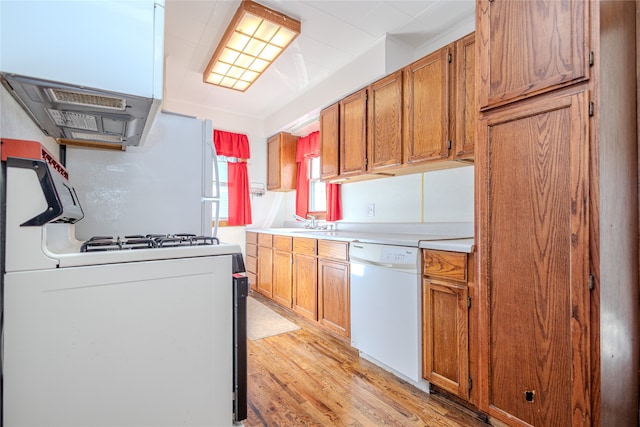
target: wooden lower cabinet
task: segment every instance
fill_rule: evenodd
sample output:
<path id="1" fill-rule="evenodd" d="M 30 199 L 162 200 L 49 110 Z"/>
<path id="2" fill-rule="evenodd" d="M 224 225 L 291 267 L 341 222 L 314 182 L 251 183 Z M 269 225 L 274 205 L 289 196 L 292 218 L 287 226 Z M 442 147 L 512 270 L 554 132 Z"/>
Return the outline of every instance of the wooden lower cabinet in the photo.
<path id="1" fill-rule="evenodd" d="M 258 263 L 257 286 L 257 291 L 262 294 L 270 298 L 273 296 L 273 260 L 272 235 L 259 233 L 258 236 Z"/>
<path id="2" fill-rule="evenodd" d="M 431 250 L 423 250 L 423 285 L 422 289 L 423 323 L 423 377 L 433 385 L 466 400 L 471 400 L 472 376 L 470 358 L 470 351 L 476 348 L 470 342 L 470 321 L 471 293 L 473 278 L 473 254 Z"/>
<path id="3" fill-rule="evenodd" d="M 273 255 L 273 292 L 272 299 L 281 305 L 288 308 L 292 308 L 292 283 L 293 261 L 293 255 L 291 251 L 292 242 L 292 238 L 287 236 L 276 236 L 273 237 L 274 244 Z"/>
<path id="4" fill-rule="evenodd" d="M 423 359 L 423 375 L 430 383 L 458 396 L 464 398 L 469 398 L 468 330 L 467 285 L 434 281 L 429 279 L 424 279 L 423 284 L 424 336 Z"/>
<path id="5" fill-rule="evenodd" d="M 245 267 L 247 276 L 252 290 L 256 291 L 258 290 L 257 285 L 258 259 L 258 238 L 257 233 L 246 231 L 246 252 Z"/>
<path id="6" fill-rule="evenodd" d="M 312 238 L 257 233 L 257 240 L 247 232 L 247 262 L 249 266 L 250 253 L 255 250 L 257 254 L 256 261 L 257 267 L 250 267 L 257 271 L 257 285 L 255 290 L 274 301 L 304 317 L 314 321 L 329 331 L 346 338 L 350 338 L 350 285 L 348 255 L 348 242 L 325 240 L 319 240 Z"/>
<path id="7" fill-rule="evenodd" d="M 348 243 L 334 241 L 318 240 L 318 321 L 321 325 L 343 337 L 350 337 L 350 297 L 348 253 Z"/>
<path id="8" fill-rule="evenodd" d="M 323 259 L 318 259 L 318 320 L 320 324 L 342 336 L 346 337 L 350 337 L 349 265 L 346 263 Z"/>
<path id="9" fill-rule="evenodd" d="M 293 302 L 292 307 L 294 311 L 302 316 L 314 321 L 318 320 L 317 311 L 318 302 L 316 239 L 304 238 L 295 237 L 293 244 L 294 256 L 293 271 Z"/>

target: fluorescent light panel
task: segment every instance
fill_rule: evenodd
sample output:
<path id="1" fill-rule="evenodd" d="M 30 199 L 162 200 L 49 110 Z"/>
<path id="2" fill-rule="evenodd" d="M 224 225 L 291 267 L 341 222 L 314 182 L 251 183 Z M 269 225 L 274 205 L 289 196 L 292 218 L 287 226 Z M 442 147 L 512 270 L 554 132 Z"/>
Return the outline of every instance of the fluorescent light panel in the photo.
<path id="1" fill-rule="evenodd" d="M 300 33 L 300 22 L 250 0 L 243 0 L 240 5 L 206 69 L 203 74 L 203 81 L 207 83 L 243 92 L 247 90 L 269 66 Z"/>

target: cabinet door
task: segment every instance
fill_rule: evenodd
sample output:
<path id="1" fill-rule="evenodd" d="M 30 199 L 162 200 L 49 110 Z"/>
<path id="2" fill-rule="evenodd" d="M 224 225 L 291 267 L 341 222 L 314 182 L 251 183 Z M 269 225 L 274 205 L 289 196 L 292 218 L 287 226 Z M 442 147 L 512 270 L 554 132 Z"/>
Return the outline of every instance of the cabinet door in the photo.
<path id="1" fill-rule="evenodd" d="M 276 250 L 274 250 L 273 255 L 273 300 L 282 305 L 288 308 L 292 308 L 292 278 L 293 256 L 291 252 L 287 252 Z"/>
<path id="2" fill-rule="evenodd" d="M 469 396 L 469 389 L 468 380 L 469 376 L 468 319 L 467 287 L 466 283 L 459 284 L 433 281 L 425 278 L 423 286 L 423 375 L 430 383 L 467 400 Z"/>
<path id="3" fill-rule="evenodd" d="M 258 283 L 257 288 L 258 292 L 270 298 L 273 296 L 272 278 L 273 270 L 273 252 L 271 248 L 259 246 L 258 249 Z"/>
<path id="4" fill-rule="evenodd" d="M 387 168 L 402 165 L 402 108 L 403 102 L 402 89 L 402 71 L 398 71 L 370 85 L 368 93 L 368 121 L 367 125 L 368 133 L 368 171 L 374 171 L 383 170 Z"/>
<path id="5" fill-rule="evenodd" d="M 315 256 L 299 254 L 294 254 L 294 281 L 293 304 L 293 310 L 299 314 L 311 320 L 317 320 L 317 260 Z"/>
<path id="6" fill-rule="evenodd" d="M 479 88 L 480 108 L 485 108 L 506 103 L 588 78 L 589 68 L 589 58 L 588 39 L 589 35 L 588 14 L 589 2 L 582 0 L 569 0 L 503 1 L 479 0 L 477 4 L 478 24 L 476 34 L 479 38 L 479 71 L 481 84 Z"/>
<path id="7" fill-rule="evenodd" d="M 454 158 L 459 159 L 469 159 L 473 158 L 475 141 L 476 141 L 477 99 L 475 87 L 475 33 L 472 33 L 455 42 L 455 64 L 456 68 L 455 85 L 455 112 L 453 115 L 455 118 L 455 151 Z"/>
<path id="8" fill-rule="evenodd" d="M 589 139 L 588 100 L 583 88 L 573 88 L 530 100 L 484 116 L 479 124 L 479 149 L 476 153 L 479 253 L 479 289 L 483 289 L 481 307 L 486 308 L 481 325 L 483 348 L 483 405 L 490 415 L 514 425 L 585 425 L 590 418 L 589 356 L 588 217 L 588 155 Z"/>
<path id="9" fill-rule="evenodd" d="M 404 155 L 404 163 L 409 165 L 431 160 L 449 157 L 449 105 L 450 47 L 447 46 L 411 64 L 404 69 L 404 83 L 405 111 L 403 131 Z"/>
<path id="10" fill-rule="evenodd" d="M 367 152 L 366 154 L 367 142 L 366 122 L 367 120 L 367 90 L 365 88 L 347 97 L 340 101 L 340 176 L 358 175 L 366 172 Z"/>
<path id="11" fill-rule="evenodd" d="M 339 118 L 339 102 L 322 110 L 320 114 L 320 145 L 321 179 L 325 180 L 329 180 L 339 175 L 339 141 L 340 137 Z"/>
<path id="12" fill-rule="evenodd" d="M 350 337 L 350 310 L 349 277 L 349 265 L 345 263 L 331 261 L 324 259 L 318 259 L 318 320 L 320 324 L 342 336 Z"/>
<path id="13" fill-rule="evenodd" d="M 296 153 L 297 137 L 287 133 L 280 133 L 271 137 L 267 141 L 267 189 L 271 191 L 286 191 L 295 190 L 296 186 L 297 172 Z"/>

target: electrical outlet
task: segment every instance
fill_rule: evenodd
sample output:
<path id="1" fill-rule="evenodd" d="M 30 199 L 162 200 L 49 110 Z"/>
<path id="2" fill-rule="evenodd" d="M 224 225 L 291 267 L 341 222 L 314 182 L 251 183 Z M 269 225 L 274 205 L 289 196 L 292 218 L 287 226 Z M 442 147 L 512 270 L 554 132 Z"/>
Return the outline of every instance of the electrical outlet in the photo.
<path id="1" fill-rule="evenodd" d="M 374 203 L 371 203 L 367 204 L 367 216 L 373 217 L 374 215 L 375 217 L 375 205 Z"/>

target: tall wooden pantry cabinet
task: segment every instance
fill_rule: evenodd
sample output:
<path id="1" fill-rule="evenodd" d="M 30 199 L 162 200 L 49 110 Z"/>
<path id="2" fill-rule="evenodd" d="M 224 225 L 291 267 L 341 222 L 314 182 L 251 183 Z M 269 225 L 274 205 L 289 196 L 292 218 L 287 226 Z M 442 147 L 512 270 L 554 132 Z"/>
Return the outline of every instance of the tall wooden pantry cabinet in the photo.
<path id="1" fill-rule="evenodd" d="M 480 341 L 480 409 L 496 419 L 513 426 L 610 426 L 638 426 L 640 308 L 638 277 L 638 153 L 636 67 L 636 1 L 478 0 L 476 28 L 477 87 L 479 108 L 476 150 L 476 227 Z"/>

